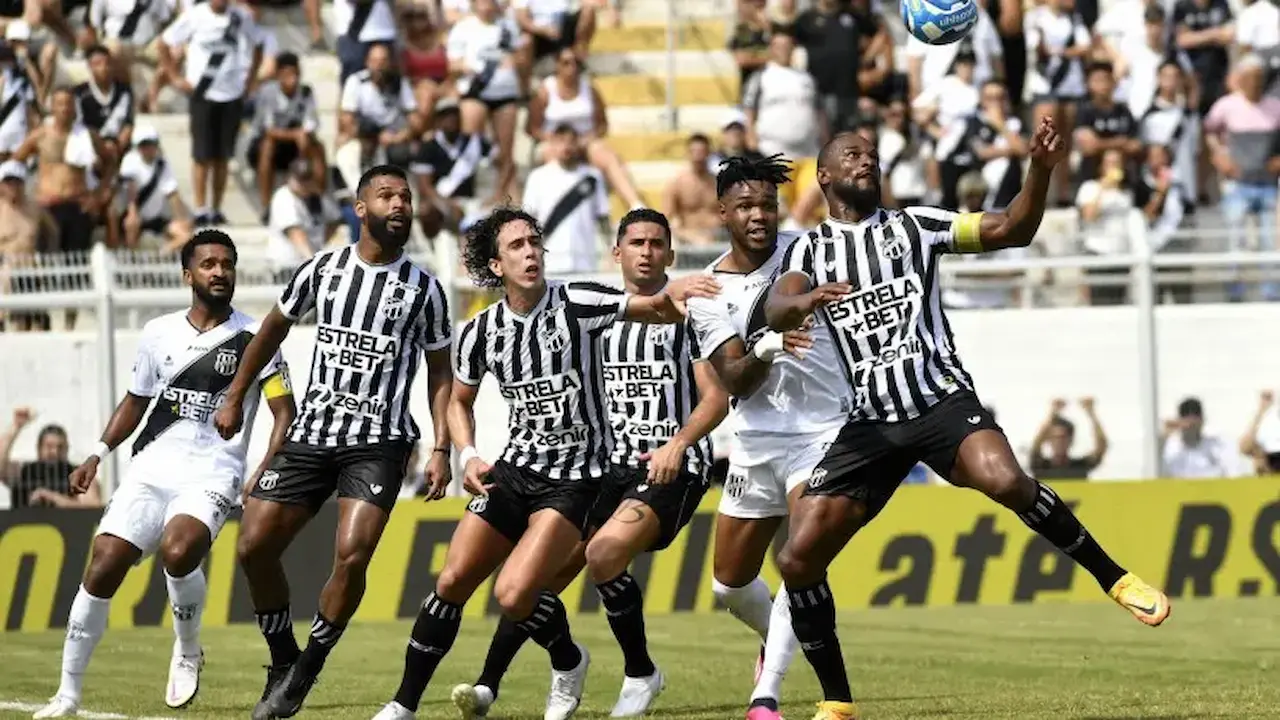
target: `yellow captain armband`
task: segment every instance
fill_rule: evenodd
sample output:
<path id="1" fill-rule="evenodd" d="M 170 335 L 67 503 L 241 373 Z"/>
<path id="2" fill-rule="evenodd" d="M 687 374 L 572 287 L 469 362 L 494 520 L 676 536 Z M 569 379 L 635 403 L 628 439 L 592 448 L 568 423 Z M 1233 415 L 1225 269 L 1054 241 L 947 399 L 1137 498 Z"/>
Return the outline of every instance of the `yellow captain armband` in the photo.
<path id="1" fill-rule="evenodd" d="M 954 218 L 952 228 L 955 251 L 959 253 L 980 253 L 984 251 L 980 237 L 980 225 L 984 212 L 976 213 L 961 213 Z"/>
<path id="2" fill-rule="evenodd" d="M 281 367 L 280 371 L 268 378 L 262 385 L 262 392 L 267 399 L 272 399 L 288 395 L 292 395 L 292 386 L 287 367 Z"/>

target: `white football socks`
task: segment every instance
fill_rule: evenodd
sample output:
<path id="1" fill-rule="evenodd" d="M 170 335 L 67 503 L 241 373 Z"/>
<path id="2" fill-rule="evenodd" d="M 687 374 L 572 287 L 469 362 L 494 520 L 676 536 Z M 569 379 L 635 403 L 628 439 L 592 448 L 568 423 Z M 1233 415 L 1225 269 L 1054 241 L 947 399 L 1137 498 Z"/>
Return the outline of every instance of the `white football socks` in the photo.
<path id="1" fill-rule="evenodd" d="M 66 637 L 64 643 L 61 681 L 57 695 L 79 702 L 81 697 L 84 674 L 94 650 L 104 633 L 107 623 L 110 600 L 93 596 L 81 585 L 74 599 L 68 616 Z"/>
<path id="2" fill-rule="evenodd" d="M 198 567 L 194 571 L 184 577 L 176 578 L 165 572 L 166 583 L 174 617 L 175 643 L 175 654 L 191 657 L 200 655 L 201 649 L 199 639 L 202 614 L 206 596 L 206 579 L 202 568 Z"/>
<path id="3" fill-rule="evenodd" d="M 734 588 L 726 585 L 713 578 L 712 587 L 715 598 L 734 616 L 760 635 L 762 641 L 766 639 L 769 631 L 772 601 L 768 585 L 758 576 L 745 586 Z"/>
<path id="4" fill-rule="evenodd" d="M 782 682 L 791 663 L 799 644 L 792 627 L 788 596 L 784 585 L 780 585 L 773 602 L 761 673 L 751 699 L 764 698 L 779 699 Z"/>

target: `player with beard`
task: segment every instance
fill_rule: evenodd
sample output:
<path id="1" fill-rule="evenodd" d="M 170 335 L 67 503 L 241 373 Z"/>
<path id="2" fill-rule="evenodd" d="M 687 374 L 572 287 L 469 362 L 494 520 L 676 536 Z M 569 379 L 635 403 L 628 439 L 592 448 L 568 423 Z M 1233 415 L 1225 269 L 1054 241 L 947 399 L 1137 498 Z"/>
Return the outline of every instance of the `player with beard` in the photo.
<path id="1" fill-rule="evenodd" d="M 707 473 L 713 458 L 709 435 L 728 413 L 728 397 L 705 358 L 688 322 L 672 327 L 620 319 L 601 334 L 609 422 L 615 435 L 611 464 L 588 520 L 588 540 L 579 546 L 549 589 L 559 594 L 587 567 L 624 657 L 624 681 L 611 717 L 643 716 L 663 688 L 665 678 L 648 653 L 641 587 L 626 569 L 642 552 L 657 552 L 669 546 L 692 517 L 708 487 Z M 667 270 L 675 259 L 668 219 L 656 210 L 642 208 L 628 212 L 619 223 L 614 256 L 621 269 L 626 292 L 640 296 L 655 296 L 668 285 Z M 474 685 L 457 685 L 451 698 L 465 718 L 486 715 L 497 696 L 500 681 L 528 637 L 514 621 L 504 617 L 496 630 L 480 676 Z"/>
<path id="2" fill-rule="evenodd" d="M 73 494 L 84 493 L 96 479 L 99 463 L 111 450 L 132 436 L 150 405 L 152 409 L 136 441 L 125 479 L 111 497 L 93 540 L 90 561 L 69 612 L 60 686 L 54 698 L 33 717 L 50 718 L 78 715 L 83 678 L 91 656 L 106 627 L 110 601 L 132 567 L 145 556 L 157 552 L 163 567 L 174 619 L 175 641 L 164 702 L 173 709 L 187 705 L 197 693 L 204 656 L 199 635 L 207 585 L 201 565 L 241 492 L 250 430 L 220 439 L 210 419 L 258 327 L 250 317 L 233 309 L 237 254 L 232 240 L 220 230 L 203 230 L 185 244 L 181 253 L 184 281 L 193 288 L 191 308 L 152 319 L 143 327 L 129 391 L 112 415 L 95 451 L 70 477 Z M 267 396 L 275 426 L 259 472 L 282 443 L 296 412 L 286 367 L 277 353 L 248 379 L 245 413 L 252 423 L 260 394 Z"/>
<path id="3" fill-rule="evenodd" d="M 252 489 L 241 526 L 237 552 L 247 579 L 259 626 L 272 655 L 263 696 L 254 711 L 254 718 L 293 716 L 302 704 L 364 594 L 368 566 L 396 500 L 419 430 L 410 412 L 409 398 L 420 361 L 425 353 L 435 443 L 425 471 L 432 500 L 442 496 L 449 480 L 449 435 L 445 418 L 452 384 L 449 350 L 452 330 L 444 292 L 437 279 L 408 259 L 404 251 L 413 217 L 411 192 L 403 170 L 385 165 L 369 169 L 358 182 L 355 210 L 362 224 L 357 243 L 317 254 L 298 269 L 249 348 L 214 422 L 224 437 L 234 434 L 242 423 L 242 401 L 253 377 L 284 340 L 293 324 L 313 309 L 316 313 L 316 345 L 306 394 L 287 441 Z M 338 515 L 333 570 L 322 591 L 306 649 L 300 651 L 292 629 L 289 587 L 279 558 L 293 539 L 336 490 Z"/>
<path id="4" fill-rule="evenodd" d="M 595 283 L 566 283 L 545 278 L 543 234 L 534 217 L 521 209 L 497 208 L 468 231 L 463 254 L 468 272 L 480 287 L 503 288 L 503 297 L 467 323 L 458 336 L 456 378 L 449 410 L 450 431 L 465 471 L 464 487 L 475 496 L 455 530 L 433 592 L 423 602 L 408 643 L 403 678 L 394 698 L 375 716 L 375 720 L 412 719 L 432 676 L 457 639 L 463 607 L 483 582 L 501 566 L 492 588 L 503 615 L 550 654 L 552 680 L 544 720 L 568 720 L 579 707 L 590 661 L 589 652 L 573 641 L 565 608 L 551 587 L 581 539 L 610 462 L 613 438 L 607 416 L 601 334 L 621 320 L 664 325 L 684 323 L 683 303 L 689 296 L 714 296 L 719 284 L 707 277 L 693 276 L 672 281 L 653 295 L 634 294 Z M 491 464 L 480 458 L 476 449 L 474 404 L 483 378 L 491 373 L 509 404 L 509 440 L 500 458 Z"/>
<path id="5" fill-rule="evenodd" d="M 853 414 L 812 474 L 793 510 L 788 539 L 777 560 L 790 597 L 793 628 L 825 692 L 814 720 L 847 720 L 858 718 L 837 637 L 833 594 L 825 570 L 856 532 L 879 513 L 909 470 L 921 460 L 955 486 L 974 488 L 1014 512 L 1026 524 L 1090 572 L 1108 595 L 1142 622 L 1153 627 L 1167 619 L 1171 607 L 1164 594 L 1115 564 L 1052 489 L 1029 476 L 1020 466 L 1002 430 L 976 396 L 972 379 L 960 362 L 940 300 L 937 265 L 943 253 L 977 253 L 1029 245 L 1041 224 L 1051 172 L 1066 154 L 1066 144 L 1050 119 L 1043 119 L 1031 139 L 1030 160 L 1024 187 L 1004 212 L 963 213 L 914 206 L 898 212 L 880 207 L 881 178 L 876 147 L 857 135 L 841 134 L 828 143 L 820 155 L 817 178 L 828 204 L 831 217 L 794 244 L 784 260 L 785 272 L 771 288 L 765 309 L 769 326 L 776 332 L 798 327 L 815 313 L 836 340 L 843 369 L 858 395 Z"/>
<path id="6" fill-rule="evenodd" d="M 690 318 L 702 348 L 735 402 L 731 418 L 735 436 L 717 516 L 712 591 L 719 602 L 765 641 L 756 667 L 756 683 L 746 715 L 749 720 L 778 720 L 780 687 L 797 645 L 790 624 L 787 596 L 782 588 L 771 600 L 769 588 L 759 575 L 766 556 L 795 496 L 846 419 L 853 400 L 840 372 L 834 346 L 825 328 L 777 333 L 766 328 L 763 310 L 765 293 L 795 235 L 778 235 L 778 185 L 787 182 L 787 166 L 775 158 L 730 158 L 716 177 L 720 214 L 731 238 L 731 249 L 706 268 L 724 287 L 716 299 L 692 299 L 688 304 Z"/>

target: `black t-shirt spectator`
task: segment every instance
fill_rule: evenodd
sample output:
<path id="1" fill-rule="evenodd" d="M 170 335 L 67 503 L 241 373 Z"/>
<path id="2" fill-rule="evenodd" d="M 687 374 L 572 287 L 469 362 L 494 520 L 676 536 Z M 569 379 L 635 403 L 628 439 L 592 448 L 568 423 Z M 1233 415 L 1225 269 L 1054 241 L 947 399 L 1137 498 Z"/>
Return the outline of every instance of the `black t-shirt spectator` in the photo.
<path id="1" fill-rule="evenodd" d="M 1082 480 L 1087 479 L 1089 475 L 1097 466 L 1097 462 L 1090 456 L 1070 458 L 1062 465 L 1054 465 L 1045 457 L 1037 453 L 1033 456 L 1031 465 L 1032 473 L 1037 479 L 1076 480 Z"/>
<path id="2" fill-rule="evenodd" d="M 770 40 L 770 33 L 768 28 L 759 28 L 744 22 L 740 22 L 735 26 L 733 34 L 728 43 L 728 48 L 731 52 L 748 51 L 753 53 L 762 54 L 767 50 Z M 740 88 L 745 88 L 750 77 L 757 71 L 744 68 L 740 68 Z"/>
<path id="3" fill-rule="evenodd" d="M 1229 66 L 1229 55 L 1226 47 L 1219 44 L 1186 49 L 1201 86 L 1201 109 L 1202 115 L 1225 91 L 1225 81 Z M 1196 31 L 1222 27 L 1232 22 L 1233 16 L 1227 0 L 1208 0 L 1203 4 L 1194 0 L 1179 0 L 1174 8 L 1173 25 L 1175 29 L 1184 26 L 1189 30 Z"/>
<path id="4" fill-rule="evenodd" d="M 490 157 L 494 146 L 483 136 L 461 134 L 452 142 L 441 132 L 437 131 L 429 141 L 423 144 L 409 166 L 413 173 L 430 177 L 437 190 L 442 196 L 452 198 L 471 198 L 475 196 L 476 175 L 482 161 Z"/>
<path id="5" fill-rule="evenodd" d="M 865 30 L 865 21 L 861 23 L 851 9 L 840 9 L 830 15 L 814 8 L 803 12 L 797 18 L 794 27 L 797 43 L 806 49 L 808 73 L 814 78 L 818 93 L 845 98 L 856 98 L 859 94 L 857 71 L 861 66 L 862 35 Z"/>
<path id="6" fill-rule="evenodd" d="M 1080 129 L 1089 128 L 1101 139 L 1121 137 L 1132 138 L 1137 136 L 1138 124 L 1126 106 L 1113 102 L 1109 108 L 1102 108 L 1087 99 L 1081 106 L 1078 114 L 1076 127 Z M 1079 177 L 1085 180 L 1096 179 L 1100 157 L 1082 157 L 1079 169 Z"/>
<path id="7" fill-rule="evenodd" d="M 10 487 L 13 509 L 30 507 L 30 496 L 38 489 L 42 488 L 64 495 L 70 495 L 70 476 L 76 467 L 63 459 L 58 461 L 38 461 L 26 463 L 21 466 L 16 480 Z"/>

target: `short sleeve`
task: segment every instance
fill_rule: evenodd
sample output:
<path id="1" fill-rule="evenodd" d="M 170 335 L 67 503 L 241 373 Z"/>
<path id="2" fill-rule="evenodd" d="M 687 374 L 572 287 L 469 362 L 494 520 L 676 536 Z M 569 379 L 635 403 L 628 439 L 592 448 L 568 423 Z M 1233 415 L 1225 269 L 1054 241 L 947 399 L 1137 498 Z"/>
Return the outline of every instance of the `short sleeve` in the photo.
<path id="1" fill-rule="evenodd" d="M 573 282 L 565 286 L 565 295 L 569 312 L 585 330 L 592 331 L 602 330 L 623 318 L 630 296 L 622 290 L 594 282 Z"/>
<path id="2" fill-rule="evenodd" d="M 447 297 L 438 278 L 431 278 L 426 289 L 427 295 L 421 315 L 421 333 L 418 341 L 424 351 L 433 352 L 448 347 L 452 339 L 452 327 Z"/>
<path id="3" fill-rule="evenodd" d="M 354 74 L 347 78 L 343 85 L 340 103 L 340 107 L 341 111 L 355 113 L 359 112 L 359 90 L 362 83 L 362 79 L 358 74 Z"/>
<path id="4" fill-rule="evenodd" d="M 190 11 L 181 13 L 177 19 L 165 30 L 162 36 L 162 42 L 171 47 L 178 47 L 187 45 L 193 37 L 194 26 L 192 21 Z"/>
<path id="5" fill-rule="evenodd" d="M 168 197 L 179 190 L 179 185 L 173 173 L 172 168 L 168 163 L 165 163 L 162 169 L 158 189 L 161 197 Z"/>
<path id="6" fill-rule="evenodd" d="M 309 259 L 298 268 L 282 293 L 278 303 L 279 310 L 288 320 L 295 321 L 315 307 L 317 298 L 317 287 L 321 279 L 317 272 L 318 261 L 322 258 L 328 259 L 328 254 L 319 254 Z"/>
<path id="7" fill-rule="evenodd" d="M 129 393 L 134 396 L 149 398 L 154 396 L 157 377 L 157 367 L 155 362 L 153 345 L 155 340 L 154 334 L 149 328 L 145 328 L 139 340 L 139 344 L 132 370 L 132 378 Z"/>
<path id="8" fill-rule="evenodd" d="M 1095 180 L 1087 180 L 1081 184 L 1078 190 L 1076 201 L 1077 207 L 1097 201 L 1101 193 L 1101 186 L 1099 182 Z"/>
<path id="9" fill-rule="evenodd" d="M 466 34 L 470 24 L 466 18 L 456 23 L 449 33 L 446 40 L 446 52 L 448 60 L 453 61 L 461 61 L 466 59 L 468 43 Z"/>
<path id="10" fill-rule="evenodd" d="M 490 319 L 490 313 L 482 312 L 466 324 L 461 331 L 456 347 L 455 370 L 454 375 L 457 380 L 467 385 L 478 386 L 481 382 L 486 371 L 484 359 L 486 354 L 485 344 L 488 336 L 487 325 Z"/>
<path id="11" fill-rule="evenodd" d="M 701 355 L 706 358 L 715 353 L 722 345 L 735 337 L 739 337 L 739 333 L 733 327 L 727 308 L 719 299 L 695 298 L 686 301 L 688 320 Z"/>
<path id="12" fill-rule="evenodd" d="M 409 113 L 415 112 L 419 109 L 410 81 L 402 79 L 400 84 L 399 101 L 400 107 L 404 112 Z"/>
<path id="13" fill-rule="evenodd" d="M 983 252 L 980 236 L 980 224 L 983 213 L 958 213 L 934 207 L 912 207 L 906 209 L 905 214 L 916 223 L 921 231 L 921 244 L 935 247 L 947 252 L 964 253 L 978 253 Z"/>
<path id="14" fill-rule="evenodd" d="M 297 204 L 292 194 L 286 188 L 282 188 L 273 195 L 269 208 L 268 221 L 270 228 L 283 234 L 292 228 L 303 226 L 302 220 L 298 213 Z"/>
<path id="15" fill-rule="evenodd" d="M 812 282 L 815 278 L 812 241 L 806 236 L 795 239 L 785 252 L 780 267 L 780 274 L 795 272 L 803 274 Z"/>
<path id="16" fill-rule="evenodd" d="M 761 70 L 752 74 L 742 92 L 742 106 L 744 110 L 759 110 L 762 83 L 761 76 L 765 70 Z"/>
<path id="17" fill-rule="evenodd" d="M 118 172 L 120 177 L 127 181 L 138 182 L 143 173 L 142 161 L 136 152 L 132 151 L 125 155 L 122 161 Z"/>
<path id="18" fill-rule="evenodd" d="M 304 94 L 304 116 L 302 128 L 306 133 L 316 133 L 320 128 L 320 123 L 317 104 L 314 92 L 310 86 L 304 86 L 303 90 Z"/>
<path id="19" fill-rule="evenodd" d="M 688 341 L 689 356 L 692 362 L 699 362 L 709 359 L 702 353 L 702 346 L 694 327 L 691 319 L 686 318 L 684 325 L 685 335 Z"/>

